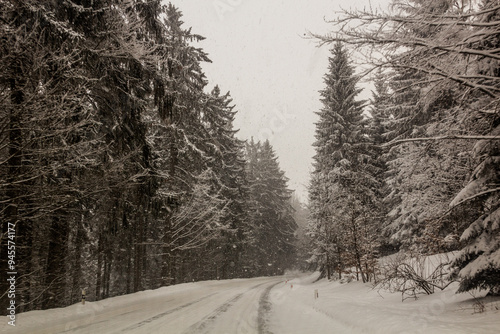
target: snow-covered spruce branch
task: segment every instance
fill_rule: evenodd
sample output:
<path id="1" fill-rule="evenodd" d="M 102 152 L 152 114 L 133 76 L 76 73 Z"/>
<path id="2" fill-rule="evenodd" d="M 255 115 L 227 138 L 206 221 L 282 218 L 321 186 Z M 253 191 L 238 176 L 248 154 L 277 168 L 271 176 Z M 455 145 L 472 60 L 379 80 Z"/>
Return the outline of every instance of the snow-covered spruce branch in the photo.
<path id="1" fill-rule="evenodd" d="M 483 50 L 467 48 L 461 44 L 470 44 L 470 42 L 466 43 L 460 43 L 449 45 L 432 44 L 421 38 L 406 38 L 394 36 L 391 33 L 391 37 L 381 35 L 378 33 L 361 33 L 350 30 L 341 30 L 341 33 L 347 37 L 314 35 L 313 37 L 321 39 L 325 43 L 334 43 L 339 41 L 346 44 L 362 46 L 398 45 L 400 47 L 422 47 L 427 50 L 439 50 L 449 53 L 453 53 L 465 55 L 473 55 L 500 60 L 500 55 L 498 55 L 498 50 Z M 498 34 L 497 30 L 494 34 Z"/>
<path id="2" fill-rule="evenodd" d="M 462 204 L 470 201 L 476 198 L 489 194 L 496 192 L 500 192 L 500 186 L 499 188 L 495 188 L 486 190 L 475 194 L 464 199 L 457 203 L 452 205 L 450 210 Z"/>
<path id="3" fill-rule="evenodd" d="M 490 8 L 486 8 L 479 10 L 470 11 L 466 13 L 462 12 L 455 14 L 444 13 L 440 12 L 436 13 L 431 12 L 415 13 L 411 15 L 392 14 L 384 12 L 361 10 L 351 10 L 341 9 L 340 13 L 344 16 L 336 21 L 347 23 L 353 20 L 361 22 L 367 25 L 376 23 L 380 24 L 389 22 L 404 23 L 421 24 L 431 26 L 437 26 L 441 27 L 461 25 L 475 27 L 497 27 L 498 21 L 485 22 L 475 19 L 479 16 L 494 13 L 500 9 L 498 5 Z M 394 4 L 402 8 L 401 4 Z"/>
<path id="4" fill-rule="evenodd" d="M 427 137 L 414 138 L 402 139 L 393 141 L 380 145 L 380 147 L 390 147 L 401 144 L 411 142 L 435 141 L 448 140 L 500 140 L 500 136 L 492 136 L 470 135 L 445 135 L 447 136 Z"/>
<path id="5" fill-rule="evenodd" d="M 379 13 L 371 11 L 361 10 L 357 11 L 347 10 L 343 9 L 340 13 L 344 16 L 336 21 L 340 23 L 347 23 L 353 20 L 359 21 L 361 25 L 386 24 L 390 22 L 402 24 L 416 24 L 437 27 L 463 26 L 474 27 L 479 27 L 483 28 L 488 27 L 497 27 L 500 22 L 496 20 L 487 22 L 472 20 L 478 16 L 496 12 L 496 11 L 500 10 L 500 6 L 495 7 L 480 11 L 471 12 L 467 14 L 451 15 L 447 15 L 442 13 L 436 14 L 426 12 L 419 15 L 397 15 L 381 12 Z M 327 21 L 330 23 L 335 23 L 335 21 Z M 464 18 L 473 18 L 468 20 Z"/>

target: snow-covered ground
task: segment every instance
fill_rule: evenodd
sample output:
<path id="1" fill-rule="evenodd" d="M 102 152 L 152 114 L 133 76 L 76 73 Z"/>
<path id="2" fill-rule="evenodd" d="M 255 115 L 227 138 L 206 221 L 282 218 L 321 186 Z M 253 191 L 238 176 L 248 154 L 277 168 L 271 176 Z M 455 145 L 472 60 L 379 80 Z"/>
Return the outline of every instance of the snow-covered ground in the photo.
<path id="1" fill-rule="evenodd" d="M 500 333 L 500 298 L 488 298 L 480 300 L 484 307 L 484 312 L 478 313 L 479 309 L 474 307 L 476 300 L 469 294 L 454 294 L 458 286 L 452 285 L 442 292 L 441 291 L 429 296 L 420 295 L 419 299 L 401 301 L 401 295 L 375 290 L 368 284 L 357 282 L 342 285 L 338 282 L 329 282 L 325 279 L 313 284 L 315 275 L 294 279 L 273 289 L 270 298 L 273 308 L 270 318 L 270 330 L 274 333 L 391 333 L 462 333 L 473 334 Z M 485 293 L 478 293 L 474 297 L 482 297 Z M 318 293 L 318 298 L 315 298 L 315 289 Z"/>
<path id="2" fill-rule="evenodd" d="M 369 285 L 356 282 L 345 284 L 323 280 L 313 283 L 318 274 L 300 275 L 290 275 L 282 277 L 272 277 L 191 283 L 184 284 L 112 298 L 98 302 L 88 302 L 84 305 L 78 304 L 65 308 L 19 314 L 16 320 L 16 327 L 8 326 L 6 318 L 0 325 L 0 333 L 141 333 L 190 333 L 241 334 L 264 333 L 284 334 L 345 333 L 500 333 L 500 297 L 481 300 L 485 310 L 480 314 L 474 307 L 475 299 L 469 294 L 455 294 L 456 286 L 450 286 L 447 290 L 415 300 L 401 301 L 401 296 L 373 290 Z M 315 289 L 319 296 L 315 299 Z"/>

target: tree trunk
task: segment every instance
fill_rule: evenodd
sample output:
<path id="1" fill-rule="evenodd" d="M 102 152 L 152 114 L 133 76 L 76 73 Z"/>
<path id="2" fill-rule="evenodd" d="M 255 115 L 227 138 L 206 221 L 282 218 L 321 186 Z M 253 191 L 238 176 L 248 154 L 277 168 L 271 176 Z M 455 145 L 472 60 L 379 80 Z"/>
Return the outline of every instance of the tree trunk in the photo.
<path id="1" fill-rule="evenodd" d="M 142 286 L 142 268 L 141 263 L 142 265 L 143 247 L 141 244 L 143 241 L 143 231 L 141 219 L 141 215 L 136 215 L 135 228 L 136 231 L 135 236 L 135 240 L 134 245 L 135 243 L 134 266 L 134 285 L 133 292 L 137 292 L 141 290 Z"/>
<path id="2" fill-rule="evenodd" d="M 102 231 L 99 232 L 98 241 L 97 263 L 96 280 L 95 296 L 96 300 L 100 300 L 102 297 L 102 276 L 103 254 L 103 242 Z"/>
<path id="3" fill-rule="evenodd" d="M 126 211 L 124 207 L 123 211 L 122 222 L 122 227 L 126 232 L 126 238 L 127 244 L 125 245 L 126 249 L 127 262 L 126 266 L 126 293 L 129 294 L 132 292 L 132 284 L 131 286 L 132 280 L 132 265 L 133 239 L 131 231 L 130 226 L 128 221 Z"/>
<path id="4" fill-rule="evenodd" d="M 66 289 L 65 268 L 67 257 L 67 241 L 69 233 L 69 227 L 63 215 L 58 215 L 53 218 L 51 228 L 47 262 L 46 277 L 47 288 L 46 288 L 43 306 L 44 309 L 57 307 L 66 306 L 67 302 L 64 298 Z"/>
<path id="5" fill-rule="evenodd" d="M 145 274 L 146 277 L 151 277 L 151 273 L 148 269 L 148 249 L 146 244 L 143 244 L 141 249 L 142 255 L 141 273 Z M 143 219 L 142 232 L 142 242 L 146 241 L 146 240 L 148 233 L 148 221 L 149 217 L 146 213 Z M 142 288 L 150 289 L 152 288 L 149 283 L 150 281 L 149 278 L 146 282 L 142 282 Z"/>
<path id="6" fill-rule="evenodd" d="M 354 215 L 351 222 L 352 226 L 353 240 L 353 245 L 355 253 L 355 257 L 357 269 L 358 269 L 362 279 L 363 283 L 366 283 L 366 279 L 364 274 L 362 265 L 361 260 L 361 256 L 360 254 L 358 241 L 357 234 L 357 230 Z M 358 273 L 357 271 L 357 280 L 359 280 Z"/>
<path id="7" fill-rule="evenodd" d="M 112 265 L 112 254 L 110 249 L 107 253 L 106 259 L 105 270 L 105 276 L 104 274 L 105 279 L 104 290 L 104 294 L 103 298 L 108 298 L 110 295 L 110 284 Z"/>
<path id="8" fill-rule="evenodd" d="M 326 265 L 327 275 L 327 279 L 330 280 L 331 278 L 331 272 L 330 263 L 330 259 L 328 251 L 326 253 Z"/>
<path id="9" fill-rule="evenodd" d="M 162 263 L 161 278 L 161 282 L 162 286 L 168 286 L 171 282 L 170 277 L 171 279 L 171 243 L 172 213 L 166 214 L 165 228 L 162 240 Z"/>
<path id="10" fill-rule="evenodd" d="M 339 280 L 343 279 L 342 278 L 342 260 L 341 256 L 342 254 L 341 247 L 339 246 L 337 246 L 338 265 L 338 270 Z"/>
<path id="11" fill-rule="evenodd" d="M 128 238 L 130 242 L 128 247 L 127 248 L 127 266 L 126 285 L 126 293 L 129 294 L 132 292 L 131 280 L 132 276 L 132 247 L 131 245 L 132 239 L 129 232 L 128 237 Z"/>
<path id="12" fill-rule="evenodd" d="M 82 253 L 83 243 L 85 232 L 83 226 L 84 215 L 82 214 L 80 220 L 79 218 L 76 224 L 76 230 L 77 228 L 74 244 L 73 264 L 72 273 L 72 284 L 71 303 L 75 303 L 80 300 L 81 290 L 85 287 L 81 285 L 83 284 L 82 279 L 83 274 L 82 269 Z"/>

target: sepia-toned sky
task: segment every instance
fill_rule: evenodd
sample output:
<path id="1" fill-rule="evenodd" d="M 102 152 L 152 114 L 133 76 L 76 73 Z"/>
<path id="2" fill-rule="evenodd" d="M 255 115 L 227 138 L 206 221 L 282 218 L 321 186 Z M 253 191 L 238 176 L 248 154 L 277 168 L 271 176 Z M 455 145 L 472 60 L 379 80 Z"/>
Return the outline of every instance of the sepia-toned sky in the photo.
<path id="1" fill-rule="evenodd" d="M 295 190 L 303 201 L 307 201 L 307 188 L 312 167 L 313 147 L 316 116 L 314 112 L 321 108 L 318 91 L 324 88 L 323 77 L 327 70 L 329 46 L 318 47 L 318 41 L 305 38 L 308 31 L 321 34 L 332 32 L 325 19 L 334 19 L 340 7 L 347 9 L 379 6 L 389 0 L 300 0 L 171 0 L 183 13 L 184 28 L 192 27 L 192 32 L 207 38 L 197 45 L 206 51 L 213 63 L 202 65 L 209 80 L 209 90 L 217 83 L 223 92 L 230 91 L 238 112 L 234 125 L 239 130 L 238 137 L 242 139 L 270 140 L 279 158 L 280 165 L 290 180 L 289 187 Z M 367 100 L 371 95 L 369 89 L 365 89 L 361 97 Z"/>

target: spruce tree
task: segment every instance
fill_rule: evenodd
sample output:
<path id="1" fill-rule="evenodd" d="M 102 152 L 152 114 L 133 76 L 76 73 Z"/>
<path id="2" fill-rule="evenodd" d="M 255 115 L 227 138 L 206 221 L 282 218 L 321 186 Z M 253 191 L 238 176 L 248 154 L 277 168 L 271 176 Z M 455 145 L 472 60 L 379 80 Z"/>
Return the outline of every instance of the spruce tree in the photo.
<path id="1" fill-rule="evenodd" d="M 390 76 L 379 69 L 374 78 L 374 83 L 375 89 L 372 93 L 372 97 L 369 110 L 370 114 L 370 131 L 369 135 L 373 142 L 372 155 L 374 162 L 378 169 L 374 175 L 381 186 L 379 190 L 380 202 L 380 207 L 378 211 L 380 220 L 385 221 L 387 213 L 395 203 L 392 199 L 393 195 L 391 189 L 386 181 L 389 173 L 388 162 L 391 156 L 389 148 L 385 148 L 383 145 L 390 141 L 389 134 L 393 119 L 391 112 L 391 101 Z M 383 224 L 380 223 L 376 231 L 379 236 L 378 241 L 381 245 L 381 251 L 386 252 L 391 252 L 395 249 L 389 245 L 389 239 L 382 236 Z"/>
<path id="2" fill-rule="evenodd" d="M 213 143 L 209 152 L 213 158 L 208 165 L 216 176 L 214 186 L 220 190 L 220 194 L 224 201 L 224 215 L 222 219 L 224 226 L 219 240 L 221 255 L 221 278 L 232 278 L 241 274 L 241 254 L 243 250 L 243 243 L 244 235 L 248 229 L 248 212 L 247 208 L 248 188 L 245 171 L 244 142 L 236 137 L 237 130 L 233 129 L 233 123 L 236 112 L 229 93 L 221 94 L 220 89 L 217 85 L 208 96 L 203 119 L 208 136 Z"/>
<path id="3" fill-rule="evenodd" d="M 367 121 L 363 115 L 363 102 L 355 100 L 360 91 L 356 86 L 358 79 L 354 74 L 354 70 L 350 64 L 348 52 L 339 41 L 332 47 L 332 56 L 329 60 L 329 71 L 325 77 L 326 88 L 321 91 L 323 107 L 318 113 L 320 119 L 316 124 L 316 151 L 313 178 L 316 182 L 310 190 L 312 200 L 320 202 L 312 205 L 322 208 L 315 218 L 327 235 L 325 242 L 335 240 L 336 246 L 331 248 L 326 245 L 328 251 L 322 261 L 328 267 L 335 263 L 339 272 L 345 267 L 355 266 L 364 281 L 369 278 L 362 260 L 369 254 L 362 249 L 372 231 L 375 214 L 378 207 L 377 196 L 380 185 L 374 176 L 378 169 L 374 164 L 371 144 L 368 134 Z M 328 275 L 332 273 L 334 268 L 325 267 Z"/>
<path id="4" fill-rule="evenodd" d="M 246 257 L 247 263 L 254 275 L 270 275 L 283 274 L 284 270 L 292 266 L 295 258 L 295 238 L 294 233 L 297 227 L 296 223 L 293 217 L 293 209 L 289 202 L 292 191 L 288 189 L 286 176 L 280 168 L 274 151 L 269 141 L 253 143 L 253 139 L 247 146 L 247 154 L 248 164 L 247 171 L 250 193 L 249 216 L 251 224 Z"/>

